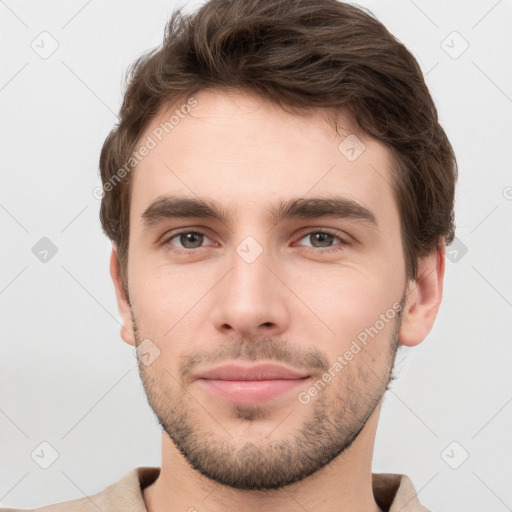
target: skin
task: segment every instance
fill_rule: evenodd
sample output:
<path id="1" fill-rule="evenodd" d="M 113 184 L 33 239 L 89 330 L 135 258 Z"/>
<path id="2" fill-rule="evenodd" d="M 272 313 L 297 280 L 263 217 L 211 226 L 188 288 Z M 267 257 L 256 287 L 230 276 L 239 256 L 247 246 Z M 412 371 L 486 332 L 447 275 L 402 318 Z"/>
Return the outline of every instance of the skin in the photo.
<path id="1" fill-rule="evenodd" d="M 163 427 L 161 476 L 143 492 L 148 510 L 258 511 L 262 510 L 379 511 L 371 486 L 371 463 L 382 398 L 390 378 L 397 344 L 412 346 L 419 344 L 432 328 L 441 301 L 444 270 L 444 246 L 420 261 L 418 279 L 406 280 L 399 214 L 391 186 L 391 158 L 385 146 L 358 133 L 366 150 L 351 163 L 337 148 L 342 138 L 356 131 L 341 117 L 338 137 L 319 111 L 295 115 L 247 93 L 205 90 L 195 95 L 198 105 L 140 162 L 134 172 L 130 216 L 130 242 L 128 260 L 128 299 L 123 289 L 115 247 L 112 252 L 111 271 L 123 324 L 120 336 L 133 347 L 148 338 L 161 353 L 150 365 L 138 364 L 148 400 Z M 312 375 L 295 389 L 261 405 L 241 406 L 213 395 L 191 378 L 192 374 L 223 362 L 234 361 L 245 363 L 274 362 Z M 334 192 L 371 210 L 378 225 L 350 218 L 287 219 L 275 224 L 266 211 L 281 200 L 332 196 Z M 232 222 L 201 218 L 170 218 L 146 228 L 141 215 L 156 200 L 170 194 L 211 199 L 234 211 Z M 362 331 L 403 299 L 403 313 L 387 323 L 307 405 L 298 401 L 298 393 L 307 391 L 326 369 L 314 361 L 332 366 Z M 235 251 L 248 235 L 256 240 L 263 252 L 250 264 Z M 170 116 L 175 105 L 154 118 L 141 141 Z M 180 229 L 204 231 L 207 235 L 192 242 L 174 234 Z M 325 228 L 336 235 L 320 243 L 316 239 Z M 196 357 L 191 373 L 184 373 L 184 363 Z"/>

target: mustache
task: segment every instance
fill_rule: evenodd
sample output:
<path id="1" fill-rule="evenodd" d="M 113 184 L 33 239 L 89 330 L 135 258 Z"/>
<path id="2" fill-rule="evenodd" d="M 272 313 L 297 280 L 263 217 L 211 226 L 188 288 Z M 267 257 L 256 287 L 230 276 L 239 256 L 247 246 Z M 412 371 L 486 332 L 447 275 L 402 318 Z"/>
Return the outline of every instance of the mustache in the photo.
<path id="1" fill-rule="evenodd" d="M 235 341 L 228 339 L 222 341 L 212 350 L 208 352 L 196 350 L 180 355 L 179 375 L 183 381 L 199 365 L 205 363 L 222 363 L 228 360 L 251 361 L 269 360 L 275 362 L 286 363 L 299 370 L 307 370 L 313 373 L 318 372 L 322 374 L 328 371 L 330 366 L 327 355 L 315 347 L 302 350 L 298 350 L 297 346 L 286 340 L 276 340 L 269 336 L 265 336 L 256 339 Z M 136 317 L 132 308 L 130 308 L 137 346 L 141 341 Z"/>
<path id="2" fill-rule="evenodd" d="M 224 340 L 210 352 L 194 351 L 181 356 L 180 371 L 181 378 L 185 379 L 198 365 L 205 363 L 220 363 L 228 360 L 251 361 L 269 360 L 275 362 L 286 363 L 298 369 L 319 371 L 322 373 L 328 371 L 329 365 L 327 356 L 315 347 L 300 351 L 285 340 L 275 340 L 270 337 L 264 337 L 250 341 L 241 340 L 236 342 L 232 340 Z"/>

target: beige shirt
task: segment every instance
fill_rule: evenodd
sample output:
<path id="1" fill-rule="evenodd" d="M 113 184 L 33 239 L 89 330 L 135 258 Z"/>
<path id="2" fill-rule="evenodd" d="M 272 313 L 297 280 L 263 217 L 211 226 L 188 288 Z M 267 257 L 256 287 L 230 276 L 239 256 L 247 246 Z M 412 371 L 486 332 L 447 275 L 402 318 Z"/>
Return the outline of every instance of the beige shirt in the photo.
<path id="1" fill-rule="evenodd" d="M 154 482 L 160 473 L 160 467 L 137 467 L 128 473 L 120 480 L 96 494 L 91 496 L 34 509 L 38 512 L 96 512 L 100 511 L 105 512 L 147 512 L 143 498 L 142 489 Z M 419 503 L 416 492 L 410 479 L 405 475 L 381 473 L 373 473 L 373 491 L 377 503 L 385 512 L 431 512 Z M 0 508 L 0 512 L 19 512 L 23 509 Z"/>

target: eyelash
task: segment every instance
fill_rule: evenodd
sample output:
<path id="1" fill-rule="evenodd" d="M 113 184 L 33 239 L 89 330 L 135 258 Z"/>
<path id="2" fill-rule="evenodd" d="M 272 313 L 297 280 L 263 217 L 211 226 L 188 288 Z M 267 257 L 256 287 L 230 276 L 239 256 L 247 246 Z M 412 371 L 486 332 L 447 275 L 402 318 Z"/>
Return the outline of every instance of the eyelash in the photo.
<path id="1" fill-rule="evenodd" d="M 306 237 L 318 233 L 331 235 L 340 242 L 340 244 L 331 248 L 319 248 L 303 246 L 310 252 L 331 254 L 331 253 L 340 251 L 350 244 L 346 240 L 342 238 L 333 231 L 329 229 L 324 229 L 320 230 L 312 230 L 302 235 L 299 240 L 301 240 Z M 202 235 L 209 238 L 208 234 L 198 229 L 191 230 L 189 229 L 176 232 L 169 236 L 164 238 L 159 244 L 163 246 L 169 247 L 171 251 L 180 254 L 193 254 L 204 247 L 200 247 L 192 249 L 183 249 L 177 248 L 169 242 L 180 235 L 193 233 Z"/>

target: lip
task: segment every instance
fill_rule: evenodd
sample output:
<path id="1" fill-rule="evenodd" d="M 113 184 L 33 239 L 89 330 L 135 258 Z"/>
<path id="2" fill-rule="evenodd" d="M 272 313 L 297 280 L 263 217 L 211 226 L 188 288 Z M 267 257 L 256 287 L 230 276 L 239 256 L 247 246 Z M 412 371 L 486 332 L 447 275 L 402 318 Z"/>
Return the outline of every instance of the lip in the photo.
<path id="1" fill-rule="evenodd" d="M 311 376 L 276 364 L 262 364 L 247 366 L 227 364 L 204 371 L 196 376 L 196 382 L 209 394 L 221 399 L 243 405 L 258 405 L 286 394 L 300 386 Z"/>
<path id="2" fill-rule="evenodd" d="M 227 364 L 218 366 L 202 372 L 195 377 L 199 379 L 218 380 L 245 381 L 276 380 L 291 380 L 302 379 L 309 376 L 309 374 L 299 372 L 280 365 L 272 364 L 261 364 L 246 366 L 235 364 Z"/>

